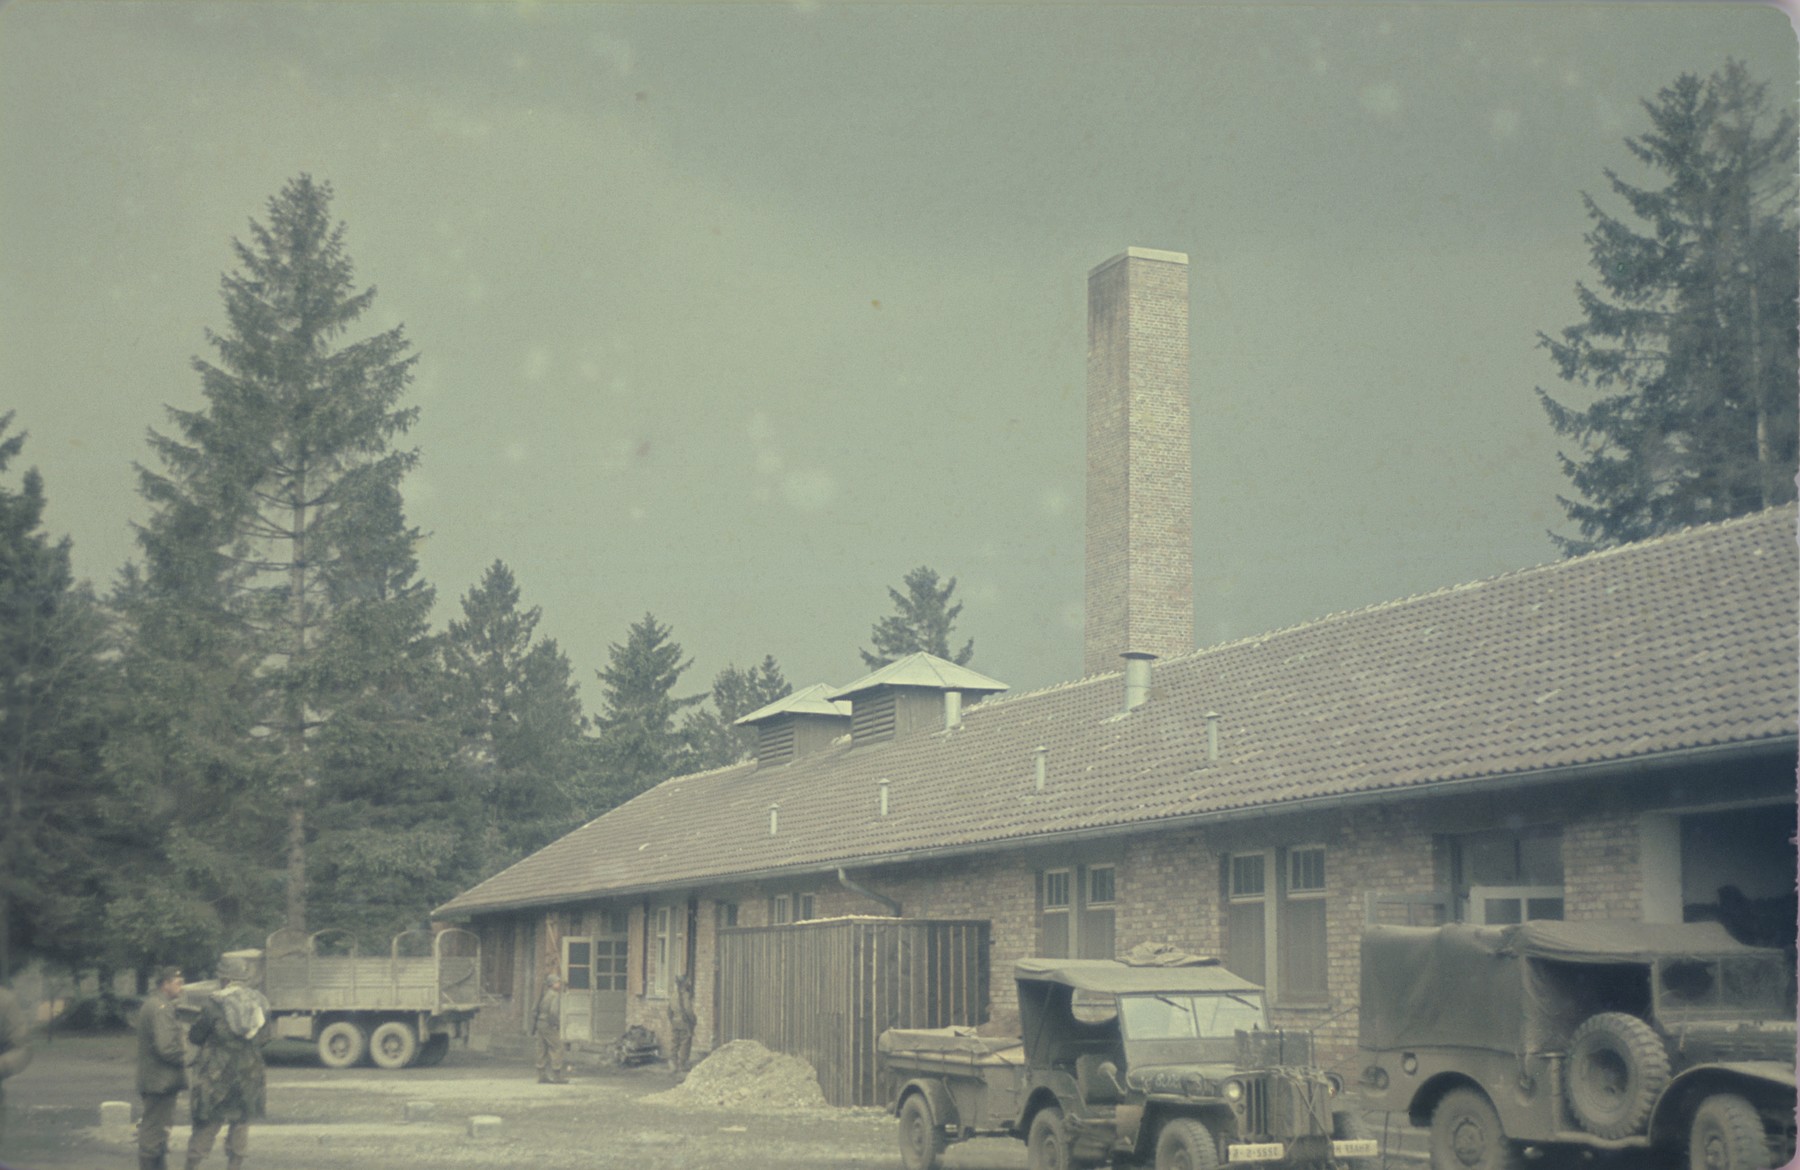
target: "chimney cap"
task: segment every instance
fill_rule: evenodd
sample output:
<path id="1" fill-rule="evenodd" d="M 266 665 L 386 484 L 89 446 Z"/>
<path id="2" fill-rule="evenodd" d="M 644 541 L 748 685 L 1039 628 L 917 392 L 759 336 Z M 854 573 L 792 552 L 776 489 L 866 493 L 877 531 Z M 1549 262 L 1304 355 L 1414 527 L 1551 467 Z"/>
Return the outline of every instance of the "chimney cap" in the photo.
<path id="1" fill-rule="evenodd" d="M 990 693 L 1008 690 L 1008 685 L 947 660 L 919 651 L 900 659 L 831 693 L 828 698 L 832 700 L 846 700 L 885 687 L 915 687 L 940 691 L 956 691 L 968 694 Z"/>
<path id="2" fill-rule="evenodd" d="M 832 684 L 817 683 L 793 692 L 734 720 L 734 726 L 749 726 L 783 715 L 791 714 L 849 718 L 851 713 L 846 703 L 831 701 L 828 696 L 834 688 Z"/>

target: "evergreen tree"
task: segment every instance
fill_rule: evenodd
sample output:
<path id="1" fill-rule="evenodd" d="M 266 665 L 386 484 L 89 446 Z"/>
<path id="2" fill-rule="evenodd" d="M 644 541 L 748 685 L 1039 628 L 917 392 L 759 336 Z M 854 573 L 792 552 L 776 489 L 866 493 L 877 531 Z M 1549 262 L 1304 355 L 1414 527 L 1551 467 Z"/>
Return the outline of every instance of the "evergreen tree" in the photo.
<path id="1" fill-rule="evenodd" d="M 891 587 L 887 590 L 897 612 L 879 620 L 872 628 L 871 634 L 874 650 L 858 650 L 869 670 L 877 670 L 908 654 L 923 652 L 964 665 L 971 661 L 974 641 L 968 640 L 953 656 L 950 650 L 950 636 L 962 607 L 961 603 L 949 604 L 957 583 L 953 576 L 940 586 L 938 572 L 926 566 L 918 566 L 904 576 L 905 595 Z"/>
<path id="2" fill-rule="evenodd" d="M 744 670 L 730 664 L 715 677 L 711 690 L 712 709 L 694 713 L 688 720 L 687 729 L 697 755 L 696 766 L 702 768 L 722 767 L 746 759 L 754 749 L 756 740 L 754 729 L 734 727 L 735 720 L 789 694 L 791 689 L 773 656 L 765 656 L 761 663 Z"/>
<path id="3" fill-rule="evenodd" d="M 1583 319 L 1555 339 L 1539 334 L 1564 379 L 1593 393 L 1592 405 L 1576 409 L 1537 391 L 1555 431 L 1580 445 L 1578 458 L 1559 453 L 1560 465 L 1581 498 L 1558 498 L 1580 536 L 1551 536 L 1566 553 L 1579 553 L 1764 508 L 1794 498 L 1796 466 L 1796 254 L 1795 119 L 1791 112 L 1772 106 L 1739 62 L 1705 79 L 1686 74 L 1645 104 L 1653 130 L 1625 143 L 1637 160 L 1667 177 L 1657 188 L 1633 186 L 1608 169 L 1609 184 L 1643 226 L 1636 230 L 1583 195 L 1594 226 L 1586 237 L 1601 289 L 1576 288 Z"/>
<path id="4" fill-rule="evenodd" d="M 17 491 L 0 486 L 0 980 L 11 974 L 19 951 L 71 963 L 91 962 L 108 957 L 100 916 L 111 891 L 121 819 L 100 764 L 112 678 L 105 620 L 87 589 L 72 580 L 70 540 L 51 541 L 41 528 L 46 499 L 41 475 L 31 468 Z M 0 474 L 22 450 L 24 434 L 5 437 L 14 415 L 0 415 Z"/>
<path id="5" fill-rule="evenodd" d="M 598 806 L 585 810 L 589 817 L 625 801 L 665 779 L 691 770 L 696 760 L 691 742 L 676 722 L 681 712 L 704 701 L 705 695 L 675 696 L 674 690 L 681 674 L 691 666 L 691 659 L 684 660 L 682 646 L 670 638 L 671 629 L 661 624 L 648 612 L 642 620 L 630 626 L 625 643 L 609 645 L 609 665 L 596 673 L 604 686 L 603 707 L 597 719 L 598 789 L 591 798 Z"/>
<path id="6" fill-rule="evenodd" d="M 461 764 L 482 811 L 482 872 L 492 872 L 547 844 L 575 823 L 574 799 L 582 755 L 582 713 L 570 663 L 552 639 L 533 640 L 541 609 L 519 609 L 520 593 L 511 570 L 497 559 L 461 602 L 463 617 L 450 623 L 445 643 L 446 672 L 458 725 Z"/>
<path id="7" fill-rule="evenodd" d="M 223 785 L 218 799 L 279 805 L 284 821 L 285 919 L 290 928 L 306 927 L 312 814 L 335 799 L 361 800 L 375 774 L 392 784 L 397 767 L 440 772 L 440 760 L 407 758 L 399 748 L 434 750 L 418 740 L 435 692 L 420 679 L 432 590 L 417 579 L 413 551 L 420 534 L 405 523 L 398 486 L 417 454 L 391 446 L 414 422 L 417 410 L 398 405 L 415 363 L 400 327 L 347 343 L 344 337 L 373 303 L 374 289 L 356 291 L 342 227 L 329 219 L 331 188 L 302 174 L 268 202 L 266 223 L 251 222 L 248 242 L 233 242 L 239 268 L 221 280 L 228 328 L 206 334 L 216 360 L 194 359 L 206 405 L 202 410 L 169 410 L 174 433 L 149 435 L 162 472 L 140 468 L 141 490 L 153 513 L 138 535 L 146 559 L 135 621 L 153 627 L 144 669 L 172 679 L 187 675 L 216 710 L 174 716 L 161 732 L 205 719 L 204 749 L 177 778 Z M 425 823 L 417 816 L 404 828 L 385 821 L 378 827 L 391 850 L 370 861 L 387 876 L 417 875 L 440 840 L 399 841 Z M 435 789 L 433 781 L 395 789 L 425 801 Z"/>

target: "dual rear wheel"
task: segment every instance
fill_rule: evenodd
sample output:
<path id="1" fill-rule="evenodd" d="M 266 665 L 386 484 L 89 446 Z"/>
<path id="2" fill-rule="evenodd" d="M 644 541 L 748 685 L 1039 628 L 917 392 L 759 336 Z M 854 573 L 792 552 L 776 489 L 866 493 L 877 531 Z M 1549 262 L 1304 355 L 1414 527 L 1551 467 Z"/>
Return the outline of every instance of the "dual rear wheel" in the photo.
<path id="1" fill-rule="evenodd" d="M 414 1063 L 433 1064 L 440 1062 L 448 1048 L 448 1036 L 433 1036 L 422 1048 L 413 1024 L 392 1020 L 379 1024 L 371 1032 L 355 1020 L 337 1020 L 322 1028 L 317 1040 L 317 1051 L 321 1064 L 328 1068 L 341 1069 L 356 1066 L 366 1057 L 376 1066 L 385 1069 L 400 1069 Z"/>

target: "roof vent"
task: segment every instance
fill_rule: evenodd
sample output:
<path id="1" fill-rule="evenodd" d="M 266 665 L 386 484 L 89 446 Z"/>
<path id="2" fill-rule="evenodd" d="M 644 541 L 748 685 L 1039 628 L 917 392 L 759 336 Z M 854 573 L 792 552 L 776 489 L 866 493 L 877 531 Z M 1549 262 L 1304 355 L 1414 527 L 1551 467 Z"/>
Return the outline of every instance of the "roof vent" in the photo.
<path id="1" fill-rule="evenodd" d="M 772 837 L 778 834 L 779 815 L 780 807 L 779 803 L 772 803 L 769 807 L 769 833 Z"/>
<path id="2" fill-rule="evenodd" d="M 916 732 L 957 727 L 961 722 L 961 706 L 964 695 L 981 695 L 1008 689 L 1006 684 L 940 658 L 922 652 L 908 655 L 826 696 L 833 701 L 848 701 L 851 705 L 853 746 L 903 737 Z"/>
<path id="3" fill-rule="evenodd" d="M 887 817 L 889 810 L 890 779 L 883 778 L 878 781 L 878 802 L 879 816 Z"/>
<path id="4" fill-rule="evenodd" d="M 1221 717 L 1219 712 L 1210 709 L 1204 716 L 1207 732 L 1207 758 L 1211 761 L 1216 761 L 1219 757 L 1219 722 Z"/>
<path id="5" fill-rule="evenodd" d="M 734 726 L 755 728 L 757 735 L 756 758 L 759 767 L 781 765 L 825 747 L 848 729 L 850 710 L 848 703 L 830 701 L 827 697 L 835 687 L 821 683 L 803 688 L 735 720 Z"/>
<path id="6" fill-rule="evenodd" d="M 1045 791 L 1047 778 L 1047 756 L 1049 749 L 1046 745 L 1039 745 L 1034 750 L 1035 763 L 1034 761 L 1035 789 L 1040 792 Z"/>
<path id="7" fill-rule="evenodd" d="M 943 694 L 944 724 L 946 730 L 954 730 L 960 727 L 962 722 L 961 707 L 961 691 L 949 690 Z"/>
<path id="8" fill-rule="evenodd" d="M 1151 697 L 1151 664 L 1157 655 L 1141 652 L 1126 652 L 1123 656 L 1125 660 L 1124 680 L 1125 684 L 1124 711 L 1130 711 L 1144 704 Z"/>

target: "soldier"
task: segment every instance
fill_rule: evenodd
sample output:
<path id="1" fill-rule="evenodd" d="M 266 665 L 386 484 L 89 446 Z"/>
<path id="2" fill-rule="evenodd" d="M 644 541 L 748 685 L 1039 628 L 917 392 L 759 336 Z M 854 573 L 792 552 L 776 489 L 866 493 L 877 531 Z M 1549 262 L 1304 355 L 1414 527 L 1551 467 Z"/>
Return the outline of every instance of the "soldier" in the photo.
<path id="1" fill-rule="evenodd" d="M 679 1077 L 688 1067 L 697 1019 L 694 1006 L 692 975 L 684 974 L 677 977 L 675 984 L 675 995 L 669 1003 L 668 1011 L 671 1030 L 671 1074 Z"/>
<path id="2" fill-rule="evenodd" d="M 564 1046 L 560 1030 L 560 1012 L 563 982 L 559 975 L 553 973 L 546 978 L 546 988 L 537 1006 L 534 1017 L 533 1032 L 537 1039 L 537 1061 L 538 1083 L 567 1083 L 567 1069 Z"/>
<path id="3" fill-rule="evenodd" d="M 245 957 L 227 954 L 218 966 L 220 988 L 209 996 L 188 1037 L 198 1047 L 190 1098 L 193 1125 L 184 1170 L 196 1170 L 210 1153 L 220 1129 L 229 1126 L 225 1144 L 228 1170 L 241 1170 L 248 1145 L 250 1120 L 263 1117 L 266 1103 L 266 1076 L 262 1050 L 272 1036 L 272 1020 L 267 999 L 247 983 L 253 972 Z"/>
<path id="4" fill-rule="evenodd" d="M 0 985 L 0 1141 L 4 1141 L 6 1121 L 4 1085 L 6 1079 L 20 1072 L 29 1064 L 32 1057 L 32 1048 L 29 1041 L 29 1026 L 25 1012 L 13 992 Z"/>
<path id="5" fill-rule="evenodd" d="M 184 1042 L 175 1011 L 175 1001 L 181 996 L 184 980 L 179 967 L 164 967 L 155 974 L 155 988 L 142 1005 L 137 1020 L 137 1088 L 144 1104 L 137 1132 L 139 1170 L 167 1170 L 167 1149 L 178 1095 L 187 1085 Z"/>

